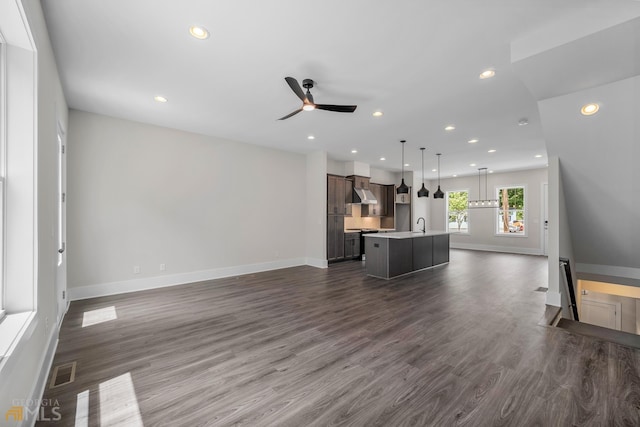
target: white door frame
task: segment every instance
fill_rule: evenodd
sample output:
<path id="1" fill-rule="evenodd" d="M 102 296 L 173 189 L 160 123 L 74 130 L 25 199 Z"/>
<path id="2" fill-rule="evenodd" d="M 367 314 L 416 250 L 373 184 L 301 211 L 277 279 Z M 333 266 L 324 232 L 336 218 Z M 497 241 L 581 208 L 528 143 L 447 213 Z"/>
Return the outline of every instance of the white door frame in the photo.
<path id="1" fill-rule="evenodd" d="M 56 270 L 55 284 L 57 307 L 57 323 L 59 327 L 67 308 L 67 261 L 66 238 L 66 154 L 66 136 L 62 124 L 58 122 L 56 135 L 57 181 L 55 209 L 57 221 L 56 228 L 58 258 Z"/>
<path id="2" fill-rule="evenodd" d="M 541 244 L 542 254 L 548 257 L 548 183 L 544 182 L 541 186 Z"/>

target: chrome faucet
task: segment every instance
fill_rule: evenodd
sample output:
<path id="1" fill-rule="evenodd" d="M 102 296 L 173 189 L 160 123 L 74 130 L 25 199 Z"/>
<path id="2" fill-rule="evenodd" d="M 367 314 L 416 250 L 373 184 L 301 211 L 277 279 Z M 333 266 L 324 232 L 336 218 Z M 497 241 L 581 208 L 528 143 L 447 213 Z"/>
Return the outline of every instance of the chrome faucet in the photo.
<path id="1" fill-rule="evenodd" d="M 424 233 L 426 232 L 426 228 L 425 219 L 423 217 L 419 217 L 417 223 L 418 224 L 419 224 L 421 219 L 423 222 L 423 227 L 421 231 Z"/>

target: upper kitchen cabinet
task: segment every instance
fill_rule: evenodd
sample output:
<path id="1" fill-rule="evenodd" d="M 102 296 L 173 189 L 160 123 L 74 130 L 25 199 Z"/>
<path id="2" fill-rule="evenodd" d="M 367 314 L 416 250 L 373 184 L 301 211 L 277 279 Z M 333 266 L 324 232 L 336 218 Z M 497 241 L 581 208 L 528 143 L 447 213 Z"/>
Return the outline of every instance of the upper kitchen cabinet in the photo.
<path id="1" fill-rule="evenodd" d="M 409 187 L 409 192 L 405 194 L 396 194 L 395 198 L 395 202 L 398 204 L 410 204 L 411 202 L 411 187 Z"/>
<path id="2" fill-rule="evenodd" d="M 386 201 L 386 216 L 391 216 L 392 218 L 395 214 L 395 200 L 396 188 L 394 184 L 390 185 L 383 186 L 385 187 Z"/>
<path id="3" fill-rule="evenodd" d="M 369 205 L 368 215 L 372 216 L 387 216 L 387 202 L 386 204 L 387 197 L 386 186 L 370 183 L 369 188 L 375 197 L 378 203 Z"/>
<path id="4" fill-rule="evenodd" d="M 354 185 L 355 188 L 368 189 L 370 189 L 370 178 L 361 176 L 353 175 L 346 178 L 351 179 L 353 179 Z"/>
<path id="5" fill-rule="evenodd" d="M 354 186 L 353 180 L 347 179 L 345 179 L 345 213 L 347 216 L 351 216 L 352 214 L 353 190 Z"/>
<path id="6" fill-rule="evenodd" d="M 327 175 L 327 206 L 328 208 L 327 213 L 331 215 L 343 215 L 347 214 L 346 193 L 346 181 L 344 177 L 332 175 Z"/>

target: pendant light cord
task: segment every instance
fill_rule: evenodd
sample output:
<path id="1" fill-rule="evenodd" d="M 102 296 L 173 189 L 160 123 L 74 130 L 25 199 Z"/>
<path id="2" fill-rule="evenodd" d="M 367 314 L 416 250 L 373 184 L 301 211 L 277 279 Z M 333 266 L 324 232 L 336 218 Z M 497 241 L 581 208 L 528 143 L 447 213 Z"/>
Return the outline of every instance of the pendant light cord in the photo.
<path id="1" fill-rule="evenodd" d="M 401 174 L 401 178 L 403 181 L 404 177 L 404 147 L 405 141 L 403 140 L 401 141 L 402 145 L 402 157 Z"/>

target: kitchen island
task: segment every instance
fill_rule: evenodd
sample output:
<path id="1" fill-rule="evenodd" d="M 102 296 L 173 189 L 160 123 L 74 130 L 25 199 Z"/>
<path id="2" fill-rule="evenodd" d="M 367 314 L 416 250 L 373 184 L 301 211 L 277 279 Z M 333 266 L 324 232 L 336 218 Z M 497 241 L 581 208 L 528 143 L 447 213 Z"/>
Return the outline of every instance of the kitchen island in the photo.
<path id="1" fill-rule="evenodd" d="M 442 231 L 431 231 L 419 232 L 397 232 L 370 234 L 365 236 L 366 269 L 368 275 L 375 277 L 388 279 L 450 262 L 449 261 L 449 233 Z"/>

